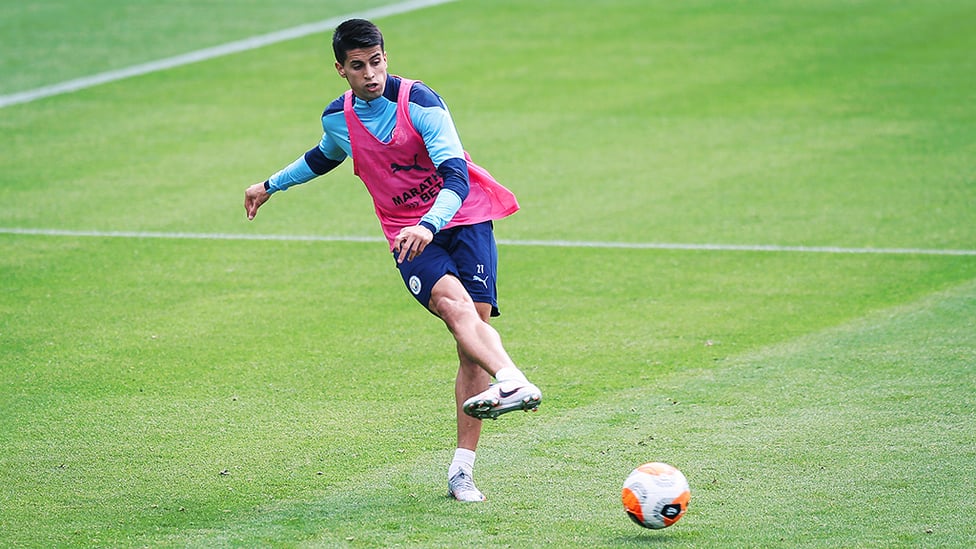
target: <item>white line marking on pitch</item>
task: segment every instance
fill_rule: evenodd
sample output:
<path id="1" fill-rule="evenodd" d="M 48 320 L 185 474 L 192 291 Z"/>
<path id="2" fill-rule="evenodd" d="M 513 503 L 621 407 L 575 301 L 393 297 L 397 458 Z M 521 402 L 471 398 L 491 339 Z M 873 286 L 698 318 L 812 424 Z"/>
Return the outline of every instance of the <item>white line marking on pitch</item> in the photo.
<path id="1" fill-rule="evenodd" d="M 619 249 L 653 249 L 670 250 L 715 251 L 777 252 L 848 254 L 971 256 L 976 256 L 976 250 L 956 249 L 892 248 L 858 248 L 826 246 L 745 245 L 729 244 L 707 244 L 616 242 L 550 240 L 520 240 L 498 239 L 500 245 L 517 246 Z M 152 239 L 225 240 L 329 242 L 386 242 L 382 237 L 358 236 L 284 235 L 260 234 L 122 231 L 69 230 L 57 229 L 0 228 L 0 234 L 48 236 Z"/>
<path id="2" fill-rule="evenodd" d="M 76 91 L 127 78 L 164 70 L 258 48 L 277 43 L 331 30 L 344 20 L 355 17 L 369 19 L 395 15 L 450 2 L 456 0 L 409 0 L 356 13 L 315 22 L 219 45 L 159 60 L 136 65 L 121 69 L 104 72 L 26 91 L 0 96 L 0 108 L 30 102 L 44 98 Z"/>

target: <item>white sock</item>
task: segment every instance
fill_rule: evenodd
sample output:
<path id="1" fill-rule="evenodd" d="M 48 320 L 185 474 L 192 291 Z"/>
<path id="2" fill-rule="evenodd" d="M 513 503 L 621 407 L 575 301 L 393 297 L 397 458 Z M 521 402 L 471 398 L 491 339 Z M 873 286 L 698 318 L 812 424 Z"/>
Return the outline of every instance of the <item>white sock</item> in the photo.
<path id="1" fill-rule="evenodd" d="M 452 478 L 455 475 L 461 470 L 464 470 L 468 475 L 472 475 L 475 458 L 475 452 L 471 450 L 462 448 L 457 448 L 455 452 L 453 460 L 449 467 L 448 475 L 448 479 Z"/>
<path id="2" fill-rule="evenodd" d="M 503 368 L 497 371 L 494 378 L 499 382 L 514 380 L 519 382 L 528 383 L 528 381 L 524 374 L 516 367 L 512 366 Z"/>

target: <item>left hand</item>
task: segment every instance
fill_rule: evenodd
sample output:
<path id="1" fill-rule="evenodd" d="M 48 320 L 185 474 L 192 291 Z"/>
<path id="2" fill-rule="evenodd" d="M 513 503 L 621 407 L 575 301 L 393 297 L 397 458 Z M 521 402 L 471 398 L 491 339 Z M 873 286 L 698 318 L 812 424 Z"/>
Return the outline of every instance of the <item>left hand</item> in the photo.
<path id="1" fill-rule="evenodd" d="M 401 264 L 404 260 L 411 261 L 424 250 L 429 243 L 433 240 L 433 233 L 427 228 L 420 225 L 404 227 L 399 233 L 396 240 L 397 262 Z"/>

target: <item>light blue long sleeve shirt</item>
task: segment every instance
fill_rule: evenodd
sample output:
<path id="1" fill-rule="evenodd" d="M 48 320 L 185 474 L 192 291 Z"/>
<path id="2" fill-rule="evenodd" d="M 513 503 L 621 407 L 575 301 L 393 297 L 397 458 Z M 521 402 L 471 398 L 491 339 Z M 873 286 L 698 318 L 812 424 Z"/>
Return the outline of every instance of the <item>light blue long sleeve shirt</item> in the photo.
<path id="1" fill-rule="evenodd" d="M 408 109 L 414 126 L 425 142 L 428 153 L 438 172 L 444 180 L 443 188 L 420 223 L 436 233 L 448 223 L 460 208 L 468 191 L 469 180 L 463 147 L 450 114 L 443 100 L 427 86 L 418 82 L 411 89 Z M 267 191 L 271 193 L 304 183 L 328 172 L 353 154 L 343 110 L 344 97 L 340 96 L 325 109 L 322 116 L 323 135 L 318 145 L 269 178 Z M 354 97 L 354 109 L 366 128 L 381 141 L 389 141 L 396 123 L 396 101 L 401 81 L 399 77 L 388 76 L 384 95 L 368 102 Z"/>

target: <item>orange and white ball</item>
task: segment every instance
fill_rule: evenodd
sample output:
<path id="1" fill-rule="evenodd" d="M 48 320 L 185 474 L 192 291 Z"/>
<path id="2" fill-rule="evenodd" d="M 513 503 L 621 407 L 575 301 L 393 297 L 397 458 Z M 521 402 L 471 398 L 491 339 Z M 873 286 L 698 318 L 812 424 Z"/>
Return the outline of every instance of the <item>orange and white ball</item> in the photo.
<path id="1" fill-rule="evenodd" d="M 672 525 L 682 517 L 687 509 L 690 499 L 690 489 L 686 477 L 676 468 L 665 463 L 653 462 L 644 464 L 633 470 L 624 482 L 622 493 L 623 506 L 628 515 L 636 523 L 646 528 L 661 529 Z"/>

